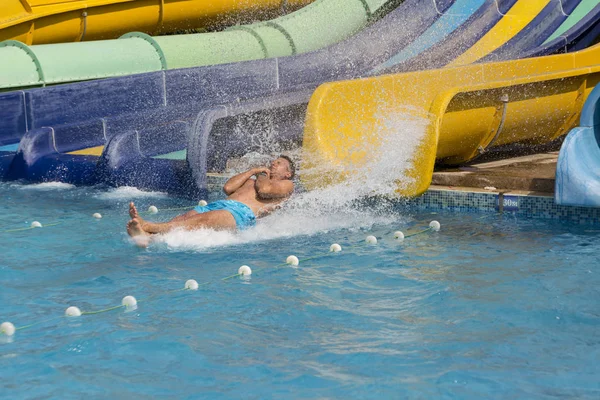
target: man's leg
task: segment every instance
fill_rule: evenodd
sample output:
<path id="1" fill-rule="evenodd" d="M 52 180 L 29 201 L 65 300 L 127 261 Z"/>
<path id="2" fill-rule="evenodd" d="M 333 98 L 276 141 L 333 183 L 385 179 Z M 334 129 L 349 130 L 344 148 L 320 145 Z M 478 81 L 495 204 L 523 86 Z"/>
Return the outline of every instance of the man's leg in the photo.
<path id="1" fill-rule="evenodd" d="M 132 220 L 137 219 L 144 230 L 146 229 L 146 225 L 150 224 L 151 225 L 156 225 L 141 218 L 133 202 L 131 202 L 129 206 L 129 213 Z M 184 221 L 191 217 L 200 214 L 194 210 L 191 210 L 184 214 L 175 217 L 168 222 L 179 222 Z"/>
<path id="2" fill-rule="evenodd" d="M 128 231 L 132 237 L 144 234 L 150 234 L 165 233 L 178 228 L 189 230 L 204 228 L 220 230 L 236 230 L 236 223 L 232 214 L 225 210 L 216 210 L 203 213 L 198 213 L 193 210 L 168 222 L 162 223 L 154 223 L 143 220 L 138 214 L 133 203 L 130 203 L 130 214 L 132 218 L 128 225 Z"/>
<path id="3" fill-rule="evenodd" d="M 228 211 L 222 210 L 215 210 L 204 213 L 196 213 L 196 215 L 191 215 L 184 219 L 177 220 L 173 220 L 163 223 L 156 223 L 146 222 L 143 226 L 145 232 L 152 234 L 166 233 L 175 229 L 193 230 L 197 229 L 206 228 L 218 230 L 236 230 L 236 223 L 234 218 Z"/>

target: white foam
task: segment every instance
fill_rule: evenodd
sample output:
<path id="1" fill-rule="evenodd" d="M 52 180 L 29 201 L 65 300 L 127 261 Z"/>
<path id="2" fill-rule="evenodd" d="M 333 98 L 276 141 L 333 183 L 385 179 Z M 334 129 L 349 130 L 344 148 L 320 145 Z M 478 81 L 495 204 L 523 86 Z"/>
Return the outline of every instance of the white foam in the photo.
<path id="1" fill-rule="evenodd" d="M 61 182 L 44 182 L 44 183 L 24 185 L 20 185 L 20 189 L 29 190 L 51 191 L 52 190 L 69 190 L 75 188 L 75 185 L 70 184 Z"/>
<path id="2" fill-rule="evenodd" d="M 135 187 L 124 186 L 122 187 L 115 188 L 103 193 L 96 195 L 97 199 L 108 200 L 124 200 L 144 198 L 161 198 L 168 197 L 166 193 L 153 191 L 149 192 L 143 191 Z"/>

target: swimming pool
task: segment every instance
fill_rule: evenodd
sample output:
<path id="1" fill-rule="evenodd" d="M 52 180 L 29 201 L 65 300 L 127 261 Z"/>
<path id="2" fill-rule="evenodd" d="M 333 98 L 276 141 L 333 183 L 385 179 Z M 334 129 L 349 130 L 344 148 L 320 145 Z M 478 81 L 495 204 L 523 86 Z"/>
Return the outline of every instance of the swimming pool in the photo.
<path id="1" fill-rule="evenodd" d="M 187 201 L 129 188 L 77 188 L 61 184 L 24 185 L 0 182 L 0 229 L 3 243 L 0 264 L 0 321 L 12 321 L 17 327 L 41 321 L 38 325 L 17 332 L 12 341 L 0 344 L 0 397 L 5 398 L 239 398 L 417 398 L 566 398 L 591 399 L 600 396 L 599 371 L 600 331 L 598 255 L 600 251 L 597 225 L 578 225 L 495 214 L 410 212 L 383 202 L 320 213 L 314 199 L 296 204 L 241 235 L 204 232 L 171 234 L 144 251 L 131 245 L 124 232 L 128 202 L 133 199 L 143 210 L 152 204 L 160 208 L 190 205 Z M 76 318 L 47 319 L 59 316 L 72 304 L 89 311 L 115 306 L 128 294 L 141 301 L 135 312 L 119 310 Z M 397 243 L 393 231 L 415 232 L 434 219 L 442 222 L 441 232 L 428 232 Z M 195 291 L 164 293 L 182 287 L 187 279 L 211 283 Z M 294 267 L 280 266 L 291 253 L 302 259 L 327 253 Z M 255 270 L 250 278 L 221 279 L 236 273 L 243 263 Z M 27 226 L 35 219 L 48 227 L 6 233 Z M 342 253 L 328 254 L 330 243 L 341 243 Z M 368 234 L 380 239 L 375 246 L 363 243 Z M 152 218 L 161 220 L 177 213 L 161 212 Z M 90 217 L 95 211 L 104 215 L 100 220 Z"/>

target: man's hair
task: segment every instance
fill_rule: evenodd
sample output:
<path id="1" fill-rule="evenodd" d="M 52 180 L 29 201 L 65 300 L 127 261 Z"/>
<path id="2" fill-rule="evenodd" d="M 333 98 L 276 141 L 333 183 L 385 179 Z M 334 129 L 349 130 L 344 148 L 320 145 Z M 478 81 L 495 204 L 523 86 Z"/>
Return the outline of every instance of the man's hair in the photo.
<path id="1" fill-rule="evenodd" d="M 295 165 L 291 158 L 288 156 L 284 155 L 280 155 L 279 158 L 282 158 L 288 161 L 289 165 L 289 169 L 291 173 L 291 175 L 290 180 L 294 179 L 295 175 Z"/>

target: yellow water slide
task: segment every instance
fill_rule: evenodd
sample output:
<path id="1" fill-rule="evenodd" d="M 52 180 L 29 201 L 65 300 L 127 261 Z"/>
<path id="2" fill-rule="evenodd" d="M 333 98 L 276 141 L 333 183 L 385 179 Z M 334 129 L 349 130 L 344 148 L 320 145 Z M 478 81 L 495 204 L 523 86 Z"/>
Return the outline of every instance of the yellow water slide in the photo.
<path id="1" fill-rule="evenodd" d="M 154 35 L 192 28 L 210 28 L 224 24 L 232 25 L 239 22 L 247 22 L 253 19 L 268 19 L 297 9 L 312 2 L 312 0 L 0 0 L 0 41 L 11 39 L 20 41 L 28 45 L 108 39 L 113 39 L 131 31 L 139 31 Z"/>
<path id="2" fill-rule="evenodd" d="M 430 185 L 435 161 L 447 164 L 460 164 L 472 159 L 493 146 L 519 142 L 546 143 L 564 134 L 576 125 L 585 99 L 600 79 L 600 45 L 579 52 L 528 59 L 456 67 L 391 75 L 359 80 L 328 83 L 321 86 L 315 91 L 309 103 L 303 143 L 304 151 L 310 155 L 303 169 L 310 171 L 316 164 L 331 171 L 325 182 L 315 175 L 305 174 L 302 180 L 309 189 L 344 178 L 352 170 L 366 164 L 377 156 L 389 135 L 418 135 L 418 144 L 407 158 L 407 166 L 402 176 L 398 177 L 398 193 L 405 196 L 415 196 L 425 192 Z M 412 132 L 401 131 L 408 125 L 402 121 L 423 120 L 423 129 Z"/>

